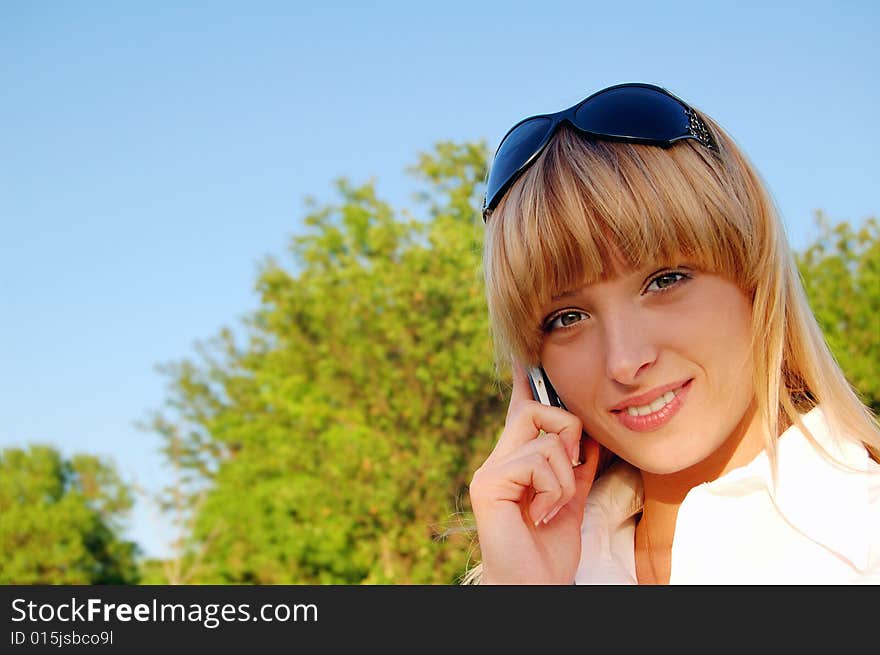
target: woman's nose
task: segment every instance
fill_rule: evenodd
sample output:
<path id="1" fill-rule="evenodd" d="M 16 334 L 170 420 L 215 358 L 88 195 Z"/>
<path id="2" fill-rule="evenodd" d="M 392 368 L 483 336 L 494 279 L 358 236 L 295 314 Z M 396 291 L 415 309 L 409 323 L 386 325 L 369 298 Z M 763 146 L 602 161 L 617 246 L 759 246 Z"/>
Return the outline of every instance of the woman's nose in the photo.
<path id="1" fill-rule="evenodd" d="M 606 373 L 610 379 L 625 385 L 633 386 L 640 383 L 644 375 L 657 359 L 658 350 L 655 331 L 634 316 L 628 315 L 619 315 L 610 320 L 603 321 L 606 358 Z"/>

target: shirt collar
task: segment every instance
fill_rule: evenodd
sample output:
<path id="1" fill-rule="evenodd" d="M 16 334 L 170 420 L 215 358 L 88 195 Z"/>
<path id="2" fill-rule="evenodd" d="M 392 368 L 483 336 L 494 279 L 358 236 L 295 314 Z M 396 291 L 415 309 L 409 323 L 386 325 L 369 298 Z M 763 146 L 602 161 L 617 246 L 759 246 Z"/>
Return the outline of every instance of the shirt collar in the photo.
<path id="1" fill-rule="evenodd" d="M 706 493 L 731 496 L 747 493 L 757 485 L 766 490 L 780 513 L 792 526 L 807 537 L 849 560 L 858 569 L 866 569 L 869 557 L 869 523 L 870 502 L 868 487 L 869 454 L 864 446 L 851 440 L 835 437 L 821 408 L 816 407 L 800 418 L 815 442 L 809 439 L 799 427 L 792 425 L 780 435 L 777 444 L 777 476 L 774 480 L 768 455 L 764 450 L 749 464 L 731 471 L 714 481 L 701 486 Z"/>

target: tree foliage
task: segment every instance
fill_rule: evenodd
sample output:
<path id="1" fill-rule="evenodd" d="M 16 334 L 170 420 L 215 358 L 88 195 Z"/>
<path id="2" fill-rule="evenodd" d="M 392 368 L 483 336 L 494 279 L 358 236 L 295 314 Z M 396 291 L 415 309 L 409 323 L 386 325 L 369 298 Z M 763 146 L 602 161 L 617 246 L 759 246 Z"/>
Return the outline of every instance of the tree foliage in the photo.
<path id="1" fill-rule="evenodd" d="M 321 206 L 309 200 L 301 232 L 290 240 L 288 263 L 267 256 L 256 280 L 260 306 L 244 319 L 245 343 L 240 345 L 229 328 L 196 349 L 198 357 L 158 367 L 170 380 L 166 411 L 154 411 L 140 427 L 159 436 L 176 481 L 161 494 L 160 504 L 182 532 L 173 559 L 135 562 L 138 547 L 120 537 L 121 521 L 132 505 L 130 490 L 109 464 L 87 454 L 65 459 L 55 449 L 41 445 L 0 451 L 0 584 L 216 583 L 423 584 L 456 582 L 467 568 L 473 531 L 455 531 L 458 516 L 468 513 L 467 482 L 491 448 L 505 417 L 506 396 L 496 381 L 480 268 L 483 229 L 478 210 L 488 152 L 483 144 L 445 143 L 420 156 L 410 172 L 420 180 L 421 219 L 378 199 L 374 183 L 335 182 L 336 201 Z M 880 414 L 880 223 L 873 217 L 856 228 L 845 222 L 833 225 L 819 212 L 820 237 L 796 258 L 811 306 L 842 369 L 867 404 Z"/>
<path id="2" fill-rule="evenodd" d="M 157 412 L 145 427 L 163 434 L 167 451 L 188 473 L 189 497 L 201 499 L 191 517 L 187 558 L 200 583 L 452 583 L 466 568 L 467 540 L 438 538 L 462 506 L 470 473 L 494 441 L 505 400 L 496 388 L 480 267 L 482 224 L 476 210 L 486 157 L 485 146 L 444 143 L 422 155 L 411 171 L 422 180 L 426 219 L 418 220 L 407 211 L 397 212 L 376 196 L 372 181 L 357 187 L 342 178 L 336 185 L 340 201 L 320 207 L 310 201 L 305 233 L 291 240 L 289 268 L 268 257 L 258 277 L 261 307 L 246 319 L 248 343 L 241 349 L 227 328 L 212 342 L 220 358 L 200 346 L 201 362 L 185 361 L 163 368 L 172 378 L 173 406 L 182 414 L 174 421 Z"/>
<path id="3" fill-rule="evenodd" d="M 241 346 L 227 327 L 207 346 L 198 344 L 198 357 L 159 367 L 170 378 L 170 415 L 157 411 L 141 426 L 163 437 L 166 456 L 180 476 L 164 497 L 164 507 L 182 516 L 184 537 L 172 567 L 150 563 L 150 581 L 214 583 L 454 583 L 467 568 L 470 534 L 439 539 L 459 511 L 467 509 L 466 486 L 473 471 L 488 453 L 503 422 L 506 399 L 495 378 L 480 267 L 482 227 L 477 208 L 487 153 L 483 145 L 442 143 L 420 157 L 410 171 L 422 181 L 423 219 L 396 210 L 377 197 L 372 181 L 357 187 L 343 178 L 336 183 L 338 201 L 320 207 L 310 200 L 303 231 L 291 240 L 286 266 L 270 256 L 263 264 L 256 283 L 261 306 L 245 319 L 245 343 Z M 878 239 L 876 220 L 857 232 L 844 224 L 830 229 L 798 259 L 815 311 L 847 374 L 876 408 L 879 396 L 877 375 Z"/>
<path id="4" fill-rule="evenodd" d="M 120 538 L 121 520 L 133 504 L 129 490 L 110 465 L 91 455 L 75 455 L 70 460 L 62 458 L 58 451 L 48 446 L 34 445 L 28 449 L 8 448 L 0 452 L 0 584 L 124 584 L 138 582 L 135 559 L 136 545 Z"/>
<path id="5" fill-rule="evenodd" d="M 830 347 L 845 374 L 864 402 L 880 415 L 880 222 L 874 217 L 868 219 L 857 229 L 845 221 L 833 225 L 822 212 L 815 215 L 820 232 L 817 240 L 796 258 L 810 303 Z"/>

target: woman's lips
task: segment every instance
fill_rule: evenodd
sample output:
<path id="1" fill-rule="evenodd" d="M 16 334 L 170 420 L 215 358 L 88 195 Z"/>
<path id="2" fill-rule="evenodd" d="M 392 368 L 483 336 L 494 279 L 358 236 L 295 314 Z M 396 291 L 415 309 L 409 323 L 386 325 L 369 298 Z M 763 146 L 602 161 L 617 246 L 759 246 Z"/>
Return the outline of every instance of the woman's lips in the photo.
<path id="1" fill-rule="evenodd" d="M 632 416 L 625 410 L 617 410 L 612 412 L 625 427 L 633 431 L 642 432 L 657 430 L 671 420 L 684 404 L 690 389 L 693 379 L 690 379 L 675 392 L 675 397 L 663 407 L 655 412 L 641 416 Z"/>

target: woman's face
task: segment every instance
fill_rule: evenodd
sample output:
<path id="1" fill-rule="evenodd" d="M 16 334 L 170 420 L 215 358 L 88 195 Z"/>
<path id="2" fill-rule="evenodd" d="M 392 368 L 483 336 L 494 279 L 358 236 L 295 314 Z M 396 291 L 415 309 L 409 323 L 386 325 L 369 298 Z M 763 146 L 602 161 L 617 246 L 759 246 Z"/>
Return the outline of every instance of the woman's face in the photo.
<path id="1" fill-rule="evenodd" d="M 659 474 L 675 473 L 705 460 L 724 443 L 744 417 L 754 397 L 750 345 L 751 304 L 745 294 L 726 278 L 699 270 L 683 261 L 634 269 L 618 267 L 613 277 L 557 297 L 542 310 L 545 331 L 540 361 L 567 409 L 580 418 L 586 431 L 599 442 L 642 470 Z"/>

